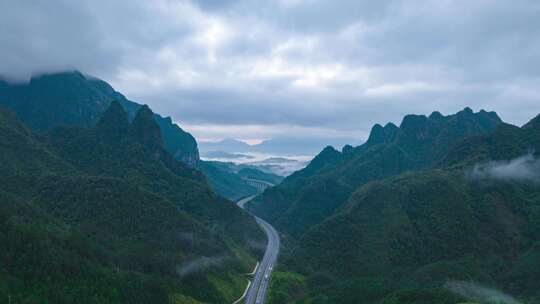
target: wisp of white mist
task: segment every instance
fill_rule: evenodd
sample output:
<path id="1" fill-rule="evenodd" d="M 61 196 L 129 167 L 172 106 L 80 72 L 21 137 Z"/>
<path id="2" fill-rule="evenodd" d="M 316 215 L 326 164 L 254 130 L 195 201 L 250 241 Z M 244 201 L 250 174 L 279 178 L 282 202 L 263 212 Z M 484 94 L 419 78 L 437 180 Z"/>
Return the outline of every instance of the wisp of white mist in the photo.
<path id="1" fill-rule="evenodd" d="M 540 182 L 540 159 L 537 159 L 530 153 L 523 156 L 509 160 L 503 161 L 493 161 L 482 164 L 478 164 L 474 166 L 469 175 L 472 178 L 481 180 L 490 179 L 510 181 L 510 180 L 517 181 L 524 181 Z"/>
<path id="2" fill-rule="evenodd" d="M 450 281 L 445 284 L 446 288 L 455 293 L 467 299 L 467 300 L 482 303 L 515 304 L 522 304 L 513 297 L 498 290 L 491 288 L 483 286 L 479 284 L 473 282 L 457 281 Z"/>
<path id="3" fill-rule="evenodd" d="M 176 270 L 177 274 L 181 277 L 197 272 L 199 272 L 211 267 L 220 265 L 226 260 L 227 256 L 219 256 L 209 257 L 203 256 L 196 259 L 183 264 L 184 265 L 177 265 Z"/>

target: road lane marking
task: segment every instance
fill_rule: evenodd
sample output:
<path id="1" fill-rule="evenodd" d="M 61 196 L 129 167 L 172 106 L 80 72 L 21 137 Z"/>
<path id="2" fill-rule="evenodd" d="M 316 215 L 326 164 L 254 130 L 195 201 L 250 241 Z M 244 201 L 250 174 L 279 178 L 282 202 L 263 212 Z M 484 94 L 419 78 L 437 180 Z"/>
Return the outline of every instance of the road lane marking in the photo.
<path id="1" fill-rule="evenodd" d="M 245 275 L 249 275 L 252 276 L 256 274 L 254 273 L 256 273 L 260 263 L 259 264 L 258 260 L 252 272 Z"/>

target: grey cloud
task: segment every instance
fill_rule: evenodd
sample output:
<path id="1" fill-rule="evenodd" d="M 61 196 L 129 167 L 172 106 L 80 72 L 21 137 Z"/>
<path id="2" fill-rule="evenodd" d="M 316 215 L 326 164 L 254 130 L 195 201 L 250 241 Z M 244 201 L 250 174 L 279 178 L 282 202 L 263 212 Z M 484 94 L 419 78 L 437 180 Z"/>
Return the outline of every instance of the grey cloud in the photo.
<path id="1" fill-rule="evenodd" d="M 540 12 L 540 3 L 531 0 L 511 1 L 492 1 L 488 4 L 479 1 L 459 2 L 421 1 L 417 2 L 403 1 L 289 1 L 298 4 L 289 6 L 279 5 L 287 1 L 268 1 L 263 4 L 259 1 L 236 1 L 235 9 L 222 14 L 262 23 L 268 23 L 273 28 L 278 28 L 284 37 L 288 38 L 306 35 L 314 35 L 322 41 L 318 51 L 327 56 L 327 60 L 344 60 L 351 64 L 390 65 L 412 63 L 410 62 L 448 66 L 454 68 L 467 68 L 461 76 L 466 78 L 506 77 L 510 74 L 528 72 L 537 77 L 540 51 L 536 37 L 540 34 L 540 21 L 537 17 Z M 359 30 L 343 37 L 340 33 L 356 26 Z M 509 56 L 514 60 L 508 60 Z"/>
<path id="2" fill-rule="evenodd" d="M 338 1 L 308 0 L 226 0 L 89 1 L 6 0 L 0 3 L 0 75 L 23 80 L 33 73 L 75 69 L 105 79 L 130 98 L 149 104 L 158 111 L 188 125 L 263 125 L 283 133 L 283 125 L 311 128 L 313 133 L 321 131 L 365 134 L 374 123 L 399 122 L 402 116 L 409 113 L 429 114 L 433 109 L 450 114 L 468 105 L 476 109 L 494 110 L 511 123 L 521 124 L 540 111 L 540 18 L 540 3 L 531 0 L 505 1 L 446 1 L 426 0 L 414 2 L 401 0 L 375 1 L 342 0 Z"/>
<path id="3" fill-rule="evenodd" d="M 58 1 L 53 5 L 46 1 L 1 1 L 0 6 L 1 15 L 0 20 L 0 58 L 0 74 L 16 79 L 27 78 L 33 73 L 38 73 L 44 71 L 52 71 L 73 68 L 76 64 L 83 67 L 97 63 L 106 66 L 118 59 L 114 52 L 110 52 L 107 47 L 99 43 L 101 38 L 99 32 L 94 27 L 90 26 L 93 20 L 91 14 L 84 8 L 72 1 Z M 101 58 L 101 62 L 96 58 Z"/>
<path id="4" fill-rule="evenodd" d="M 53 2 L 41 0 L 33 1 L 8 1 L 0 1 L 0 58 L 0 75 L 17 80 L 26 80 L 33 74 L 74 69 L 79 69 L 86 73 L 109 78 L 124 64 L 132 64 L 143 53 L 150 50 L 154 52 L 171 41 L 186 36 L 192 29 L 189 24 L 161 17 L 162 12 L 148 3 L 123 0 L 117 1 L 76 1 L 61 0 Z"/>
<path id="5" fill-rule="evenodd" d="M 288 80 L 274 80 L 273 82 L 264 84 L 265 89 L 261 89 L 262 81 L 255 85 L 246 83 L 239 87 L 229 87 L 209 86 L 164 90 L 156 94 L 136 96 L 136 99 L 147 100 L 153 96 L 160 100 L 156 110 L 168 113 L 181 122 L 192 124 L 262 124 L 266 125 L 287 124 L 308 127 L 325 127 L 343 130 L 369 130 L 373 124 L 392 122 L 399 124 L 403 116 L 410 113 L 429 114 L 434 110 L 438 110 L 445 114 L 452 114 L 469 105 L 471 100 L 480 105 L 474 108 L 478 111 L 482 108 L 500 110 L 489 105 L 494 93 L 486 91 L 444 89 L 444 95 L 439 92 L 402 92 L 399 99 L 392 96 L 383 96 L 365 97 L 360 90 L 350 87 L 342 87 L 340 92 L 336 92 L 329 96 L 322 93 L 297 90 L 288 86 Z"/>
<path id="6" fill-rule="evenodd" d="M 237 0 L 194 0 L 193 3 L 194 3 L 202 9 L 212 11 L 228 9 L 229 8 L 235 4 L 240 2 Z"/>
<path id="7" fill-rule="evenodd" d="M 382 17 L 399 1 L 391 0 L 372 1 L 368 0 L 344 0 L 336 1 L 314 0 L 279 0 L 269 1 L 247 0 L 241 0 L 237 1 L 224 1 L 229 4 L 234 3 L 235 10 L 222 12 L 236 17 L 240 15 L 243 18 L 250 16 L 264 22 L 270 23 L 283 31 L 290 31 L 298 33 L 310 33 L 333 32 L 359 20 L 368 21 L 374 21 Z M 204 3 L 213 1 L 196 0 L 197 3 L 203 3 L 202 7 L 205 7 Z"/>
<path id="8" fill-rule="evenodd" d="M 509 181 L 513 180 L 516 181 L 525 181 L 540 182 L 540 160 L 535 158 L 532 154 L 528 154 L 508 161 L 494 161 L 483 164 L 479 164 L 474 167 L 470 173 L 470 177 L 482 180 L 487 179 L 491 179 Z"/>
<path id="9" fill-rule="evenodd" d="M 317 34 L 323 40 L 321 44 L 333 47 L 322 47 L 321 51 L 329 58 L 342 60 L 351 65 L 392 66 L 418 64 L 444 67 L 454 74 L 445 76 L 458 81 L 480 81 L 488 79 L 508 80 L 515 74 L 539 77 L 540 43 L 535 39 L 540 33 L 540 21 L 537 17 L 540 12 L 540 3 L 533 1 L 493 1 L 486 5 L 481 2 L 453 2 L 427 1 L 416 2 L 404 1 L 393 1 L 388 3 L 378 18 L 369 19 L 359 16 L 342 25 L 333 32 Z M 351 27 L 347 35 L 338 35 L 346 30 Z M 332 10 L 326 10 L 327 14 L 332 15 Z"/>
<path id="10" fill-rule="evenodd" d="M 538 67 L 531 59 L 540 57 L 539 44 L 531 38 L 540 35 L 540 21 L 537 17 L 540 10 L 540 3 L 533 1 L 519 1 L 515 2 L 495 1 L 486 6 L 473 1 L 465 5 L 458 2 L 450 2 L 449 6 L 437 4 L 441 2 L 428 2 L 421 8 L 412 10 L 410 6 L 404 9 L 405 13 L 399 11 L 366 38 L 367 43 L 381 51 L 379 59 L 385 62 L 392 60 L 399 62 L 421 62 L 433 64 L 442 64 L 450 67 L 463 69 L 465 79 L 479 75 L 481 79 L 504 78 L 517 73 L 521 75 L 538 76 Z M 536 67 L 531 68 L 530 64 Z"/>

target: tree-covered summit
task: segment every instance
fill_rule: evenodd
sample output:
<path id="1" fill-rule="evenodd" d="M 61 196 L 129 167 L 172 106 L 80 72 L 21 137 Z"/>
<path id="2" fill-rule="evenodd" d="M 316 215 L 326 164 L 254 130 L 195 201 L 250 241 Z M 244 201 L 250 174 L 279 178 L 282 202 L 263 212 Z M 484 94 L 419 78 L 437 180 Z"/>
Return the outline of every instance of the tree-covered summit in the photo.
<path id="1" fill-rule="evenodd" d="M 97 78 L 85 75 L 78 71 L 68 71 L 35 76 L 27 83 L 11 83 L 0 79 L 0 104 L 16 114 L 18 118 L 31 129 L 38 132 L 46 132 L 60 126 L 94 127 L 113 100 L 117 101 L 127 113 L 130 121 L 134 119 L 137 112 L 142 105 L 128 99 L 123 95 L 115 90 L 106 82 Z M 187 133 L 174 123 L 170 117 L 163 117 L 154 113 L 153 118 L 158 123 L 166 150 L 174 157 L 193 167 L 197 167 L 199 160 L 199 155 L 196 141 L 191 134 Z"/>

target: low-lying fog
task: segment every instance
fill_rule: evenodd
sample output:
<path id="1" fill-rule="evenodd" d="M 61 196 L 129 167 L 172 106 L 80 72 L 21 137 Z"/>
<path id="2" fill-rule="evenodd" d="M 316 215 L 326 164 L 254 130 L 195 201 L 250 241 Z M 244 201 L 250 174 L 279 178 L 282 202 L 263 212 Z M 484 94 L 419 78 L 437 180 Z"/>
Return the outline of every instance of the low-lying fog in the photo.
<path id="1" fill-rule="evenodd" d="M 216 151 L 201 154 L 201 159 L 210 161 L 231 162 L 237 164 L 244 164 L 254 166 L 258 168 L 262 171 L 271 173 L 282 176 L 286 176 L 305 167 L 314 156 L 310 155 L 280 155 L 252 152 L 232 153 Z"/>

